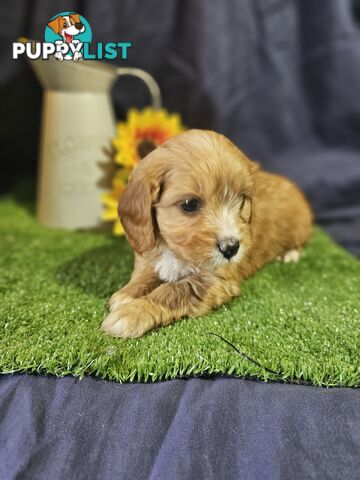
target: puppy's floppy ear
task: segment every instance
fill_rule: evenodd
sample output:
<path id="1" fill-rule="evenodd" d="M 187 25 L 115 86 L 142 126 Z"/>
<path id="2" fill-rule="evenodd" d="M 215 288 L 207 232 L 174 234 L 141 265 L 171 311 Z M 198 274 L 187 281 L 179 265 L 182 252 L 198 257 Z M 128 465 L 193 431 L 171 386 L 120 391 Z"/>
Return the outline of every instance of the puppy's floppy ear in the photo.
<path id="1" fill-rule="evenodd" d="M 68 16 L 73 19 L 76 24 L 79 23 L 81 23 L 80 15 L 75 13 L 71 14 Z"/>
<path id="2" fill-rule="evenodd" d="M 153 205 L 159 198 L 163 180 L 166 170 L 166 162 L 161 158 L 157 159 L 154 155 L 156 151 L 146 157 L 135 169 L 120 199 L 118 207 L 118 213 L 125 231 L 126 236 L 133 249 L 139 254 L 152 249 L 155 245 L 157 227 L 154 212 Z"/>
<path id="3" fill-rule="evenodd" d="M 59 16 L 57 17 L 49 22 L 48 22 L 47 26 L 48 26 L 57 34 L 59 34 L 62 29 L 63 20 L 61 16 Z"/>

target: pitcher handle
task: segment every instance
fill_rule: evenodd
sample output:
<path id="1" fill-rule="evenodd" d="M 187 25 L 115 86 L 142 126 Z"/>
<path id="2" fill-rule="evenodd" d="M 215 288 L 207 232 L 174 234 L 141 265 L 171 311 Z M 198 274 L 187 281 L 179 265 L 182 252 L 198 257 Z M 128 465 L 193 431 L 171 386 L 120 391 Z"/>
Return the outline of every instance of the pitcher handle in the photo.
<path id="1" fill-rule="evenodd" d="M 152 107 L 155 109 L 160 109 L 162 104 L 161 95 L 160 89 L 158 84 L 155 80 L 150 74 L 143 70 L 138 68 L 127 67 L 118 67 L 117 72 L 118 76 L 125 75 L 131 75 L 141 79 L 146 85 L 150 93 L 152 101 Z"/>

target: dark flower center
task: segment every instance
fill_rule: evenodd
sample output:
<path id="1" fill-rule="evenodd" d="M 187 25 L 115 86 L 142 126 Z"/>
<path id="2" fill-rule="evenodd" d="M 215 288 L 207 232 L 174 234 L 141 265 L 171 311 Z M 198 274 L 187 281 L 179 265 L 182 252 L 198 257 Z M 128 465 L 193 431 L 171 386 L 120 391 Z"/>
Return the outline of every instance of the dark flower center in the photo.
<path id="1" fill-rule="evenodd" d="M 158 146 L 151 140 L 149 139 L 144 139 L 139 142 L 137 146 L 137 151 L 140 159 L 142 159 L 146 156 Z"/>

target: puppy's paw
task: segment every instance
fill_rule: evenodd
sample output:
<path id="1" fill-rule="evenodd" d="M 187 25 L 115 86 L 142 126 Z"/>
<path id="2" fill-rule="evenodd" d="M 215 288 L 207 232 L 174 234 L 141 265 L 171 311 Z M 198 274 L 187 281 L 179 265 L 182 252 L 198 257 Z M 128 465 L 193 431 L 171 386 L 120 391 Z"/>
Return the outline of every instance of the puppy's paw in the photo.
<path id="1" fill-rule="evenodd" d="M 120 291 L 115 292 L 110 298 L 108 302 L 109 310 L 112 311 L 115 309 L 119 308 L 121 305 L 132 302 L 134 299 L 130 296 L 122 292 L 122 290 L 118 290 Z"/>
<path id="2" fill-rule="evenodd" d="M 285 263 L 297 263 L 300 258 L 301 254 L 300 250 L 296 249 L 293 249 L 288 251 L 283 255 L 276 258 L 279 260 Z"/>
<path id="3" fill-rule="evenodd" d="M 115 337 L 132 338 L 136 338 L 140 337 L 155 326 L 154 316 L 150 311 L 151 308 L 148 302 L 142 299 L 135 299 L 130 303 L 126 303 L 111 311 L 102 324 L 101 331 L 109 334 Z"/>
<path id="4" fill-rule="evenodd" d="M 64 58 L 61 52 L 58 52 L 54 54 L 54 57 L 58 60 L 62 62 L 64 59 Z"/>
<path id="5" fill-rule="evenodd" d="M 82 54 L 79 52 L 75 52 L 73 55 L 73 61 L 78 61 L 82 58 Z"/>

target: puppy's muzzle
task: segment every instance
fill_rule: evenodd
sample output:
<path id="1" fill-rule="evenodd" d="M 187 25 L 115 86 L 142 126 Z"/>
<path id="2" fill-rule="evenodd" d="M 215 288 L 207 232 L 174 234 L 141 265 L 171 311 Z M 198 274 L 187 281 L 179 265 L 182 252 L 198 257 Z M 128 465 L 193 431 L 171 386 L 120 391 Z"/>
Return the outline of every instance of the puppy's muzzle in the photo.
<path id="1" fill-rule="evenodd" d="M 231 258 L 237 253 L 239 249 L 239 245 L 240 245 L 238 240 L 234 238 L 228 238 L 221 241 L 217 244 L 217 246 L 219 250 L 225 258 L 229 260 Z"/>

